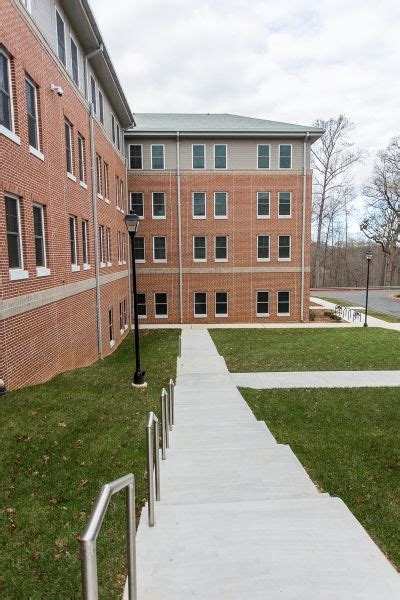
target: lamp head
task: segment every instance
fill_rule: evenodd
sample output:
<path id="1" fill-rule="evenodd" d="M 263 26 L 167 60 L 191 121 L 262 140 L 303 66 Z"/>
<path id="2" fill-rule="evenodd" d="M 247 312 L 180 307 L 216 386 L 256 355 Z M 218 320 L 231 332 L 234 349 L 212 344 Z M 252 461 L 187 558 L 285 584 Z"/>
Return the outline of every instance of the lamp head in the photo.
<path id="1" fill-rule="evenodd" d="M 369 262 L 373 257 L 373 254 L 371 250 L 372 249 L 368 249 L 366 253 L 366 257 Z"/>
<path id="2" fill-rule="evenodd" d="M 135 214 L 126 214 L 124 218 L 127 229 L 129 234 L 131 234 L 135 235 L 138 229 L 139 223 L 139 217 Z"/>

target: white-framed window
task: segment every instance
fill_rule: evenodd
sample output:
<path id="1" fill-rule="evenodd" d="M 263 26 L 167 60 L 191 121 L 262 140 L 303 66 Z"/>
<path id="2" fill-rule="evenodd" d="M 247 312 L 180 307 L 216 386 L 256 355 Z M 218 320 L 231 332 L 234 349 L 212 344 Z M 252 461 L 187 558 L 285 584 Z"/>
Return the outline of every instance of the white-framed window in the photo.
<path id="1" fill-rule="evenodd" d="M 269 169 L 270 167 L 270 145 L 268 144 L 258 144 L 257 147 L 257 168 L 260 169 Z"/>
<path id="2" fill-rule="evenodd" d="M 147 311 L 146 294 L 144 293 L 137 293 L 137 305 L 138 317 L 141 318 L 147 318 Z"/>
<path id="3" fill-rule="evenodd" d="M 142 145 L 138 144 L 129 144 L 129 168 L 133 170 L 139 170 L 143 169 L 143 149 Z"/>
<path id="4" fill-rule="evenodd" d="M 140 219 L 144 219 L 144 196 L 143 192 L 130 192 L 130 212 L 137 215 Z"/>
<path id="5" fill-rule="evenodd" d="M 76 44 L 74 40 L 71 35 L 70 40 L 71 63 L 71 68 L 72 76 L 73 80 L 78 87 L 79 87 L 79 68 L 78 53 L 78 49 Z"/>
<path id="6" fill-rule="evenodd" d="M 291 192 L 279 192 L 278 197 L 278 218 L 291 218 Z"/>
<path id="7" fill-rule="evenodd" d="M 66 56 L 65 33 L 65 29 L 64 22 L 60 14 L 56 8 L 56 23 L 57 45 L 57 51 L 58 57 L 65 67 L 66 65 Z"/>
<path id="8" fill-rule="evenodd" d="M 120 127 L 118 122 L 116 122 L 116 135 L 117 147 L 119 151 L 120 149 L 121 140 L 120 137 Z"/>
<path id="9" fill-rule="evenodd" d="M 0 46 L 0 101 L 2 109 L 0 113 L 0 131 L 15 133 L 14 113 L 12 91 L 11 65 L 10 56 Z"/>
<path id="10" fill-rule="evenodd" d="M 214 168 L 217 169 L 227 169 L 227 145 L 225 144 L 215 144 L 214 147 Z"/>
<path id="11" fill-rule="evenodd" d="M 122 336 L 122 334 L 124 330 L 124 320 L 123 307 L 123 303 L 121 300 L 119 303 L 119 320 L 120 332 Z"/>
<path id="12" fill-rule="evenodd" d="M 291 235 L 278 235 L 278 260 L 283 261 L 291 261 Z"/>
<path id="13" fill-rule="evenodd" d="M 123 321 L 124 329 L 127 329 L 127 301 L 125 298 L 123 301 Z"/>
<path id="14" fill-rule="evenodd" d="M 26 77 L 25 82 L 28 128 L 28 134 L 29 146 L 39 151 L 40 150 L 39 127 L 37 92 L 37 87 L 29 77 Z"/>
<path id="15" fill-rule="evenodd" d="M 98 92 L 99 102 L 99 116 L 101 124 L 104 124 L 104 104 L 103 95 L 99 88 Z"/>
<path id="16" fill-rule="evenodd" d="M 102 181 L 101 162 L 101 158 L 97 153 L 96 156 L 96 170 L 97 186 L 97 190 L 98 196 L 103 197 L 102 194 Z"/>
<path id="17" fill-rule="evenodd" d="M 205 144 L 192 144 L 192 169 L 205 169 L 206 167 L 205 148 Z"/>
<path id="18" fill-rule="evenodd" d="M 122 234 L 122 260 L 123 264 L 126 264 L 126 236 L 124 231 Z"/>
<path id="19" fill-rule="evenodd" d="M 277 314 L 281 316 L 289 316 L 290 314 L 290 291 L 278 291 L 277 294 Z"/>
<path id="20" fill-rule="evenodd" d="M 100 266 L 103 267 L 105 266 L 104 244 L 104 227 L 103 225 L 99 225 L 98 230 L 98 238 L 99 258 Z"/>
<path id="21" fill-rule="evenodd" d="M 282 169 L 291 169 L 292 167 L 292 145 L 290 144 L 280 144 L 279 147 L 279 168 Z"/>
<path id="22" fill-rule="evenodd" d="M 113 308 L 110 308 L 109 311 L 109 339 L 110 345 L 112 348 L 115 344 L 114 333 L 114 325 L 113 312 Z"/>
<path id="23" fill-rule="evenodd" d="M 108 169 L 108 165 L 104 160 L 103 163 L 103 169 L 104 189 L 104 196 L 107 200 L 109 196 L 109 182 Z"/>
<path id="24" fill-rule="evenodd" d="M 45 229 L 44 206 L 34 202 L 33 207 L 34 238 L 35 240 L 35 254 L 37 273 L 43 274 L 43 270 L 47 268 L 46 246 L 45 235 Z"/>
<path id="25" fill-rule="evenodd" d="M 120 210 L 123 211 L 124 211 L 125 208 L 124 203 L 124 184 L 123 180 L 120 180 Z"/>
<path id="26" fill-rule="evenodd" d="M 86 157 L 85 138 L 78 132 L 78 160 L 79 174 L 79 178 L 81 183 L 86 183 L 86 164 L 85 166 Z"/>
<path id="27" fill-rule="evenodd" d="M 122 264 L 122 245 L 121 232 L 119 231 L 117 231 L 117 260 L 119 265 Z"/>
<path id="28" fill-rule="evenodd" d="M 117 175 L 115 177 L 115 199 L 116 207 L 119 211 L 120 210 L 119 203 L 119 179 Z"/>
<path id="29" fill-rule="evenodd" d="M 22 240 L 21 217 L 20 200 L 18 197 L 6 194 L 5 197 L 5 203 L 6 225 L 9 267 L 10 279 L 25 278 L 29 275 L 24 269 L 23 250 Z"/>
<path id="30" fill-rule="evenodd" d="M 73 131 L 72 124 L 65 118 L 65 133 L 66 155 L 66 160 L 67 174 L 68 174 L 74 177 L 73 144 L 72 139 L 72 129 Z"/>
<path id="31" fill-rule="evenodd" d="M 269 316 L 269 291 L 264 290 L 262 291 L 256 291 L 256 316 L 261 317 Z"/>
<path id="32" fill-rule="evenodd" d="M 155 318 L 168 318 L 168 296 L 166 292 L 156 292 L 154 295 L 154 300 Z"/>
<path id="33" fill-rule="evenodd" d="M 228 236 L 215 236 L 215 262 L 227 262 L 228 258 Z"/>
<path id="34" fill-rule="evenodd" d="M 167 262 L 166 237 L 165 236 L 153 236 L 153 262 Z"/>
<path id="35" fill-rule="evenodd" d="M 90 263 L 89 258 L 89 225 L 87 220 L 82 220 L 82 245 L 83 261 L 84 267 L 88 268 Z"/>
<path id="36" fill-rule="evenodd" d="M 227 192 L 214 192 L 214 219 L 226 219 L 228 215 L 228 207 Z"/>
<path id="37" fill-rule="evenodd" d="M 193 219 L 206 219 L 206 192 L 193 192 L 192 199 L 192 211 Z"/>
<path id="38" fill-rule="evenodd" d="M 152 219 L 166 219 L 166 203 L 165 192 L 152 192 Z"/>
<path id="39" fill-rule="evenodd" d="M 70 259 L 72 270 L 78 266 L 78 259 L 77 236 L 77 220 L 76 216 L 71 216 L 70 214 L 69 218 L 69 222 L 70 244 Z"/>
<path id="40" fill-rule="evenodd" d="M 194 317 L 201 318 L 207 317 L 207 292 L 194 292 Z"/>
<path id="41" fill-rule="evenodd" d="M 270 260 L 270 236 L 266 235 L 257 235 L 257 261 L 261 262 Z"/>
<path id="42" fill-rule="evenodd" d="M 206 236 L 193 236 L 193 260 L 196 262 L 206 262 L 207 258 L 206 253 Z"/>
<path id="43" fill-rule="evenodd" d="M 91 88 L 91 101 L 93 106 L 93 110 L 96 115 L 97 112 L 97 104 L 96 87 L 96 83 L 94 78 L 91 74 L 90 78 Z"/>
<path id="44" fill-rule="evenodd" d="M 151 144 L 151 166 L 152 170 L 161 170 L 165 169 L 164 151 L 165 151 L 163 144 Z"/>
<path id="45" fill-rule="evenodd" d="M 215 316 L 218 317 L 227 317 L 228 315 L 228 292 L 218 291 L 216 292 L 215 293 Z"/>
<path id="46" fill-rule="evenodd" d="M 114 144 L 116 140 L 115 133 L 115 118 L 113 114 L 111 114 L 111 122 L 112 140 Z"/>
<path id="47" fill-rule="evenodd" d="M 257 192 L 257 219 L 270 219 L 270 192 Z"/>
<path id="48" fill-rule="evenodd" d="M 112 258 L 112 247 L 111 236 L 111 232 L 109 227 L 106 227 L 106 252 L 107 266 L 111 266 Z"/>
<path id="49" fill-rule="evenodd" d="M 145 261 L 145 239 L 143 236 L 139 236 L 135 235 L 134 240 L 134 249 L 135 261 L 139 263 L 144 263 Z"/>

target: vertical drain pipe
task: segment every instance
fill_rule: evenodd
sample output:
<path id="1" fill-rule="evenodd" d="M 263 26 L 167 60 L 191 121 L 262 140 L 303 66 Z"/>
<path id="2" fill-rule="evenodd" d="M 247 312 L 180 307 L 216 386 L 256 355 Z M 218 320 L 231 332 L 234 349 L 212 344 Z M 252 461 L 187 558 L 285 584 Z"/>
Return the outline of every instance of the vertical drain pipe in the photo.
<path id="1" fill-rule="evenodd" d="M 303 148 L 303 187 L 302 210 L 302 231 L 301 254 L 301 313 L 300 318 L 301 322 L 304 322 L 304 302 L 305 280 L 305 240 L 306 218 L 306 193 L 307 161 L 307 143 L 309 136 L 309 132 L 307 132 L 304 139 Z"/>
<path id="2" fill-rule="evenodd" d="M 180 323 L 183 323 L 183 292 L 182 269 L 182 233 L 181 210 L 181 189 L 180 166 L 180 135 L 178 130 L 176 133 L 176 161 L 177 183 L 177 191 L 178 213 L 178 245 L 179 267 L 179 307 Z"/>

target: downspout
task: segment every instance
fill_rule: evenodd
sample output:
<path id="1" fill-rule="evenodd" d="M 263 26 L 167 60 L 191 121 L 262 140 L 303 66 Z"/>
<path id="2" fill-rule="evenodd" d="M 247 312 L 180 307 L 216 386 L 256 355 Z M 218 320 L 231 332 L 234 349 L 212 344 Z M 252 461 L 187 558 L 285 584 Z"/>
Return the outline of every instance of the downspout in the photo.
<path id="1" fill-rule="evenodd" d="M 300 318 L 301 322 L 304 322 L 304 302 L 305 280 L 305 244 L 306 222 L 306 191 L 307 163 L 307 143 L 309 136 L 309 132 L 307 132 L 304 139 L 303 148 L 303 186 L 302 209 L 302 230 L 301 253 L 301 313 Z"/>
<path id="2" fill-rule="evenodd" d="M 181 210 L 181 186 L 180 163 L 180 135 L 178 130 L 176 136 L 176 160 L 177 182 L 177 193 L 178 215 L 178 246 L 179 268 L 179 308 L 180 322 L 183 323 L 183 291 L 182 268 L 182 233 Z"/>

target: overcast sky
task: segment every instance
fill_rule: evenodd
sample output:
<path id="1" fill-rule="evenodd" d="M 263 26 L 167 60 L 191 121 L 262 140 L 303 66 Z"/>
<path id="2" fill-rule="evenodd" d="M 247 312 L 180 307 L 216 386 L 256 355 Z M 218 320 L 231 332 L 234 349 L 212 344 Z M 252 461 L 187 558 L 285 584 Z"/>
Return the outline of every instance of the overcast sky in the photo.
<path id="1" fill-rule="evenodd" d="M 90 0 L 96 17 L 133 112 L 226 112 L 300 124 L 310 124 L 317 118 L 327 118 L 343 113 L 355 124 L 352 136 L 355 143 L 369 153 L 369 160 L 355 171 L 355 180 L 358 185 L 368 176 L 376 151 L 386 146 L 392 137 L 400 133 L 399 115 L 400 93 L 400 4 L 399 0 L 177 0 Z"/>

